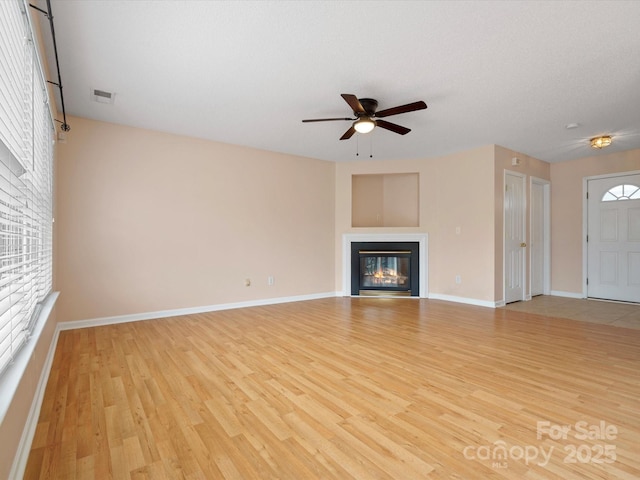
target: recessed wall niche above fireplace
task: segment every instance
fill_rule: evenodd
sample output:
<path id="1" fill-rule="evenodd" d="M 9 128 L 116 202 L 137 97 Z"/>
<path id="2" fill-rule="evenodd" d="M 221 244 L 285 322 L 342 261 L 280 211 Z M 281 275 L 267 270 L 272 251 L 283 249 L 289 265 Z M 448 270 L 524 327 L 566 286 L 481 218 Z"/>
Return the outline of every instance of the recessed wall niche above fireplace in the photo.
<path id="1" fill-rule="evenodd" d="M 426 298 L 428 290 L 427 285 L 427 234 L 343 234 L 343 291 L 345 296 L 377 295 L 382 296 L 409 296 Z"/>

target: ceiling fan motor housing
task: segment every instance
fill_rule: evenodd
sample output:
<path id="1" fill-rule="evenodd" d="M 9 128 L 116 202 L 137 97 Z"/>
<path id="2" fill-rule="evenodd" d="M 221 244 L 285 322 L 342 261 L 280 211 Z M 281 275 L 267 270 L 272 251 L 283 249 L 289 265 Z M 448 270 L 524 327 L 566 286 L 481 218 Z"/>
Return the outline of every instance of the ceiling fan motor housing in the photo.
<path id="1" fill-rule="evenodd" d="M 364 113 L 358 112 L 354 112 L 354 114 L 357 118 L 364 116 L 374 116 L 378 105 L 378 101 L 374 99 L 368 98 L 360 98 L 359 101 L 365 111 Z"/>

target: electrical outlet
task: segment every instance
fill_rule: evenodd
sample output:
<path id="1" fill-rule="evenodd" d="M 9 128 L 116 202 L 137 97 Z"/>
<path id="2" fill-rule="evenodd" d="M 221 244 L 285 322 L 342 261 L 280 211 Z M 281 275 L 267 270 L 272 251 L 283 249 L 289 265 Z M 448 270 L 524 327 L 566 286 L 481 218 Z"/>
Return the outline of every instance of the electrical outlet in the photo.
<path id="1" fill-rule="evenodd" d="M 245 286 L 247 287 L 251 286 L 251 280 L 250 278 L 246 278 L 245 281 Z"/>
<path id="2" fill-rule="evenodd" d="M 267 280 L 267 282 L 269 286 L 273 286 L 274 284 L 274 278 L 273 276 L 269 276 Z"/>
<path id="3" fill-rule="evenodd" d="M 457 284 L 461 284 L 462 282 L 461 277 L 460 275 L 456 275 L 455 278 L 455 283 Z"/>

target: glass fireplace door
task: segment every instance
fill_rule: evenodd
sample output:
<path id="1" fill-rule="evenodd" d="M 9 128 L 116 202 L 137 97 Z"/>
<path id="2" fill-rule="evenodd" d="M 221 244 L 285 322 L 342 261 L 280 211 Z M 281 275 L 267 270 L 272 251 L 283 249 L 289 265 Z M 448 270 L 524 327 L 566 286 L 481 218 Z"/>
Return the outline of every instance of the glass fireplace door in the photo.
<path id="1" fill-rule="evenodd" d="M 411 277 L 410 272 L 410 258 L 411 252 L 407 251 L 360 251 L 360 288 L 361 294 L 367 291 L 387 291 L 390 293 L 410 292 L 411 288 L 410 281 Z"/>

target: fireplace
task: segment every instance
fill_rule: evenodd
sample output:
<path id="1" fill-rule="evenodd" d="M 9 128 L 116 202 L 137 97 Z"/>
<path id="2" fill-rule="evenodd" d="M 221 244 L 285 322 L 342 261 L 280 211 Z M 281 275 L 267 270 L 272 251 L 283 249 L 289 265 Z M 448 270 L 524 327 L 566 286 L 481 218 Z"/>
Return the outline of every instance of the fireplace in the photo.
<path id="1" fill-rule="evenodd" d="M 428 277 L 428 234 L 424 232 L 401 233 L 397 232 L 356 232 L 352 233 L 343 233 L 342 238 L 342 294 L 345 296 L 360 295 L 359 278 L 355 279 L 352 270 L 357 267 L 359 272 L 359 261 L 354 265 L 353 257 L 359 256 L 360 244 L 357 251 L 352 247 L 354 243 L 374 243 L 376 248 L 385 245 L 393 250 L 407 250 L 398 246 L 408 243 L 418 244 L 418 248 L 410 266 L 412 275 L 418 275 L 414 282 L 412 277 L 412 289 L 411 298 L 429 298 Z M 357 289 L 352 287 L 357 281 Z M 383 291 L 375 291 L 386 295 Z"/>
<path id="2" fill-rule="evenodd" d="M 383 295 L 406 296 L 419 296 L 419 242 L 351 242 L 351 295 Z"/>

